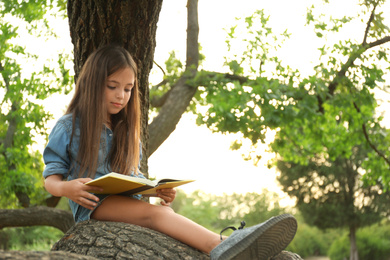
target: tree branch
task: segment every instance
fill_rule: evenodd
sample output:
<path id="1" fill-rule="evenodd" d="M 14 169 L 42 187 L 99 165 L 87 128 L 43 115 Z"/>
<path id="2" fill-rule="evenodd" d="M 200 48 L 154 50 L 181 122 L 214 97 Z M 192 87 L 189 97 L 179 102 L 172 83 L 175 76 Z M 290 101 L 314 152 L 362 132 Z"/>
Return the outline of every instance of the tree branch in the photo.
<path id="1" fill-rule="evenodd" d="M 165 103 L 171 93 L 171 90 L 173 89 L 171 89 L 169 90 L 161 96 L 160 97 L 154 96 L 150 101 L 150 106 L 157 108 L 162 107 Z M 174 88 L 174 87 L 175 86 L 171 87 Z"/>
<path id="2" fill-rule="evenodd" d="M 157 149 L 169 136 L 175 129 L 182 115 L 186 110 L 197 90 L 197 88 L 187 84 L 188 79 L 192 78 L 196 75 L 198 67 L 199 59 L 198 34 L 199 34 L 198 13 L 198 0 L 188 0 L 187 5 L 187 10 L 188 14 L 187 21 L 187 45 L 186 70 L 167 96 L 163 106 L 162 106 L 158 115 L 149 126 L 149 147 L 148 156 L 152 155 Z"/>
<path id="3" fill-rule="evenodd" d="M 8 112 L 8 116 L 11 115 L 11 118 L 9 122 L 6 134 L 3 142 L 4 144 L 4 150 L 5 150 L 11 147 L 13 143 L 13 138 L 15 134 L 17 127 L 17 123 L 15 117 L 12 116 L 12 114 L 18 110 L 19 108 L 19 102 L 12 102 L 11 106 L 11 110 Z M 6 92 L 10 91 L 10 79 L 2 74 L 6 88 Z M 4 67 L 0 61 L 0 72 L 4 71 Z M 3 156 L 7 157 L 6 155 Z"/>
<path id="4" fill-rule="evenodd" d="M 17 130 L 17 122 L 16 113 L 20 108 L 20 102 L 17 100 L 12 100 L 11 106 L 10 110 L 6 116 L 8 120 L 8 125 L 5 137 L 1 142 L 3 145 L 3 155 L 6 160 L 8 169 L 6 170 L 16 170 L 16 165 L 10 162 L 7 152 L 7 150 L 13 146 L 14 142 L 14 137 Z M 25 192 L 15 190 L 15 194 L 18 200 L 22 207 L 26 208 L 30 206 L 30 200 L 29 195 Z M 6 92 L 10 91 L 10 79 L 3 74 L 2 74 L 6 89 Z M 4 71 L 4 67 L 0 61 L 0 72 Z"/>
<path id="5" fill-rule="evenodd" d="M 11 111 L 10 109 L 9 114 L 11 118 L 9 121 L 9 122 L 4 142 L 4 150 L 8 150 L 7 149 L 12 147 L 13 141 L 14 136 L 17 129 L 17 124 L 16 119 L 12 114 L 19 110 L 14 101 L 11 106 Z M 5 156 L 7 157 L 6 154 Z"/>
<path id="6" fill-rule="evenodd" d="M 68 230 L 74 225 L 73 215 L 70 212 L 53 208 L 40 206 L 38 207 L 31 207 L 23 209 L 0 209 L 0 229 L 7 227 L 13 227 L 36 226 L 51 226 L 59 229 L 65 233 Z"/>
<path id="7" fill-rule="evenodd" d="M 330 95 L 333 95 L 336 88 L 341 79 L 345 77 L 346 73 L 351 66 L 353 66 L 355 60 L 361 56 L 365 51 L 371 48 L 390 42 L 390 35 L 383 38 L 370 43 L 367 43 L 368 34 L 371 27 L 371 24 L 375 17 L 375 10 L 380 1 L 378 1 L 373 4 L 373 8 L 365 30 L 362 44 L 360 46 L 360 51 L 352 52 L 349 57 L 346 63 L 342 64 L 340 71 L 336 75 L 332 82 L 329 84 L 328 89 Z M 365 125 L 363 122 L 362 126 L 363 134 L 366 140 L 369 145 L 380 157 L 384 159 L 390 167 L 390 160 L 380 151 L 377 148 L 371 141 Z M 318 95 L 317 97 L 319 105 L 319 111 L 323 113 L 323 109 L 322 105 L 323 101 Z M 360 113 L 360 109 L 354 101 L 354 106 L 356 110 Z"/>
<path id="8" fill-rule="evenodd" d="M 390 166 L 390 161 L 385 155 L 385 154 L 380 151 L 379 150 L 371 141 L 368 133 L 366 127 L 365 123 L 363 123 L 362 126 L 363 133 L 366 140 L 369 145 L 380 157 L 384 159 L 389 166 Z M 353 102 L 353 104 L 357 112 L 360 113 L 361 111 L 356 102 Z"/>
<path id="9" fill-rule="evenodd" d="M 226 73 L 221 75 L 225 76 L 224 77 L 233 81 L 237 81 L 241 84 L 243 84 L 249 81 L 249 78 L 247 77 L 245 77 L 233 74 Z M 217 72 L 216 72 L 212 72 L 216 74 L 214 75 L 222 74 Z"/>
<path id="10" fill-rule="evenodd" d="M 152 87 L 152 90 L 156 90 L 161 86 L 166 84 L 167 82 L 166 78 L 165 80 L 164 78 L 160 83 Z M 166 75 L 166 74 L 163 68 L 158 64 L 154 61 L 152 62 L 160 69 L 164 76 Z"/>
<path id="11" fill-rule="evenodd" d="M 153 61 L 153 62 L 161 71 L 164 75 L 165 77 L 166 74 L 164 70 L 157 62 Z"/>
<path id="12" fill-rule="evenodd" d="M 390 42 L 390 36 L 387 36 L 383 38 L 376 41 L 370 43 L 366 45 L 366 49 L 368 49 L 384 44 L 388 42 Z"/>
<path id="13" fill-rule="evenodd" d="M 352 52 L 347 61 L 345 64 L 343 64 L 340 70 L 337 74 L 337 75 L 329 85 L 328 90 L 329 88 L 329 94 L 332 96 L 341 78 L 345 77 L 345 75 L 347 71 L 353 64 L 356 59 L 360 57 L 362 53 L 371 48 L 381 45 L 390 41 L 390 36 L 387 36 L 374 42 L 372 42 L 367 44 L 366 42 L 371 23 L 374 18 L 375 14 L 375 10 L 378 3 L 379 2 L 375 3 L 369 20 L 367 24 L 366 30 L 365 30 L 363 42 L 360 46 L 361 52 Z"/>
<path id="14" fill-rule="evenodd" d="M 233 81 L 237 81 L 241 84 L 244 84 L 249 81 L 248 77 L 241 76 L 233 74 L 216 72 L 212 71 L 203 71 L 207 73 L 207 77 L 212 78 L 216 76 L 220 76 L 230 80 Z M 151 106 L 156 108 L 161 107 L 164 105 L 168 97 L 171 93 L 171 90 L 177 85 L 175 84 L 172 88 L 160 97 L 153 97 L 150 103 Z M 167 83 L 166 82 L 165 80 L 158 85 Z"/>
<path id="15" fill-rule="evenodd" d="M 365 45 L 367 40 L 368 34 L 369 31 L 371 26 L 371 22 L 372 22 L 375 16 L 375 10 L 379 2 L 379 1 L 375 3 L 374 4 L 373 9 L 370 16 L 369 21 L 367 23 L 366 29 L 364 35 L 362 44 L 363 46 Z"/>

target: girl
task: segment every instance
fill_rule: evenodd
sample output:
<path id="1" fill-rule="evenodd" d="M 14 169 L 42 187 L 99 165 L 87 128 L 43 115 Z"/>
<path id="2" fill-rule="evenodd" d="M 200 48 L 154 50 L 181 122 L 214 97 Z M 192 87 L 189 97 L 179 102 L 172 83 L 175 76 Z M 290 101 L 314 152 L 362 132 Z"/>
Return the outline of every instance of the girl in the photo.
<path id="1" fill-rule="evenodd" d="M 138 171 L 141 154 L 140 141 L 140 110 L 137 80 L 137 67 L 131 56 L 124 48 L 116 46 L 106 46 L 97 50 L 88 58 L 81 71 L 77 82 L 74 96 L 64 116 L 59 119 L 52 131 L 43 154 L 46 167 L 43 173 L 45 180 L 45 187 L 53 196 L 67 196 L 76 223 L 90 219 L 131 223 L 159 231 L 210 255 L 212 259 L 229 259 L 236 257 L 243 259 L 266 259 L 278 253 L 288 245 L 295 235 L 297 224 L 295 219 L 287 214 L 272 218 L 266 222 L 246 229 L 240 228 L 227 238 L 212 232 L 173 211 L 169 206 L 177 194 L 174 189 L 159 190 L 157 196 L 162 199 L 162 206 L 154 205 L 141 200 L 139 196 L 99 195 L 93 194 L 100 188 L 83 185 L 88 181 L 102 176 L 112 171 L 143 178 L 142 173 Z"/>

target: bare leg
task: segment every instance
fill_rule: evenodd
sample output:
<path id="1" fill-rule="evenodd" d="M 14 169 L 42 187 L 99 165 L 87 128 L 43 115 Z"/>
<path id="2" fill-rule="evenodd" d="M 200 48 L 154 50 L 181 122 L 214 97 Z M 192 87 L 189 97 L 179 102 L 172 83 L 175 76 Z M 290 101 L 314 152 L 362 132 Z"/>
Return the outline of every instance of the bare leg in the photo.
<path id="1" fill-rule="evenodd" d="M 104 200 L 100 206 L 96 209 L 91 217 L 96 220 L 124 222 L 145 227 L 161 232 L 201 251 L 208 253 L 220 243 L 220 239 L 219 235 L 184 217 L 174 212 L 171 208 L 164 206 L 158 206 L 150 204 L 146 202 L 123 196 L 110 196 Z"/>

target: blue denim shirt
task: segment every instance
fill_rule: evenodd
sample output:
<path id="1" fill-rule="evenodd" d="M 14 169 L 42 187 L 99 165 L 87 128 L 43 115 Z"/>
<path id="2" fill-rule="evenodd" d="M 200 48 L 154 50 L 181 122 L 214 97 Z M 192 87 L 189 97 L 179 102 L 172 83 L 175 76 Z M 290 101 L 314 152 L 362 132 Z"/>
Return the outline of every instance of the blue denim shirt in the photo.
<path id="1" fill-rule="evenodd" d="M 79 174 L 80 165 L 76 162 L 79 147 L 80 129 L 80 124 L 78 118 L 76 118 L 75 127 L 75 131 L 71 146 L 70 141 L 72 133 L 72 114 L 68 114 L 61 117 L 57 122 L 50 134 L 48 143 L 44 150 L 43 155 L 44 162 L 46 166 L 43 172 L 43 177 L 45 178 L 54 174 L 61 174 L 64 179 L 70 180 L 77 179 Z M 106 159 L 112 145 L 113 133 L 110 129 L 103 125 L 100 141 L 97 170 L 95 176 L 97 178 L 109 173 L 110 169 L 109 165 Z M 81 206 L 69 199 L 69 204 L 73 214 L 76 223 L 82 221 L 89 219 L 92 211 Z M 97 195 L 101 201 L 109 195 Z M 137 176 L 132 173 L 131 175 L 137 177 L 146 178 L 139 172 Z M 134 198 L 140 199 L 141 195 L 133 195 Z M 142 149 L 140 149 L 140 160 L 142 157 Z"/>

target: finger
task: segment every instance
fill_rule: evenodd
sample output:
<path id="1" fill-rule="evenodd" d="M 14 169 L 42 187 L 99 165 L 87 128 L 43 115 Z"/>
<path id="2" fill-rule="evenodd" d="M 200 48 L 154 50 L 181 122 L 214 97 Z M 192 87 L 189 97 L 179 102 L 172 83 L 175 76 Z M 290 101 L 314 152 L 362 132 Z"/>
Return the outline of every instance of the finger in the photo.
<path id="1" fill-rule="evenodd" d="M 89 203 L 96 203 L 100 201 L 100 198 L 91 193 L 87 191 L 82 191 L 75 195 L 75 197 L 78 201 L 77 203 L 81 204 L 79 202 L 90 205 L 93 205 Z"/>
<path id="2" fill-rule="evenodd" d="M 77 179 L 77 180 L 84 184 L 88 182 L 94 180 L 90 178 L 81 178 Z"/>
<path id="3" fill-rule="evenodd" d="M 169 204 L 174 200 L 170 197 L 166 196 L 158 196 L 163 200 L 160 202 L 164 201 L 165 203 L 169 203 Z"/>
<path id="4" fill-rule="evenodd" d="M 98 192 L 102 192 L 103 190 L 103 188 L 95 186 L 92 186 L 86 185 L 85 190 L 87 191 L 91 191 L 91 192 L 95 191 Z"/>
<path id="5" fill-rule="evenodd" d="M 163 193 L 176 193 L 176 190 L 172 188 L 168 188 L 164 189 L 160 189 L 156 191 L 159 191 Z"/>
<path id="6" fill-rule="evenodd" d="M 176 193 L 171 191 L 172 190 L 166 191 L 161 190 L 161 191 L 158 192 L 157 195 L 167 196 L 171 197 L 175 197 L 176 195 Z"/>
<path id="7" fill-rule="evenodd" d="M 157 193 L 153 194 L 142 194 L 143 197 L 158 197 L 157 194 Z"/>
<path id="8" fill-rule="evenodd" d="M 98 205 L 97 203 L 86 198 L 84 198 L 80 199 L 81 202 L 83 207 L 87 208 L 91 210 L 92 210 Z"/>
<path id="9" fill-rule="evenodd" d="M 97 201 L 98 203 L 100 199 L 98 199 L 100 198 L 90 193 L 89 193 L 85 195 L 85 198 L 90 201 L 92 200 L 92 201 L 96 203 Z"/>
<path id="10" fill-rule="evenodd" d="M 161 198 L 171 198 L 171 194 L 162 193 L 158 193 L 157 196 Z"/>
<path id="11" fill-rule="evenodd" d="M 163 206 L 168 206 L 172 203 L 170 202 L 168 202 L 164 200 L 163 200 L 159 203 Z"/>
<path id="12" fill-rule="evenodd" d="M 75 200 L 72 200 L 81 206 L 88 209 L 92 210 L 93 208 L 93 206 L 88 204 L 88 200 L 87 200 L 84 198 L 79 198 Z"/>

